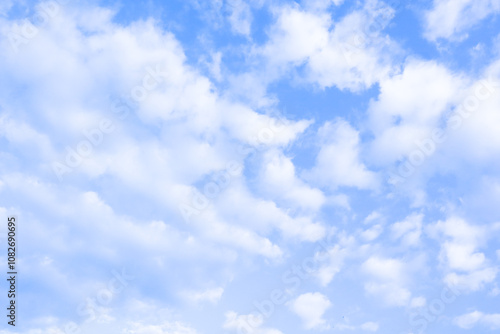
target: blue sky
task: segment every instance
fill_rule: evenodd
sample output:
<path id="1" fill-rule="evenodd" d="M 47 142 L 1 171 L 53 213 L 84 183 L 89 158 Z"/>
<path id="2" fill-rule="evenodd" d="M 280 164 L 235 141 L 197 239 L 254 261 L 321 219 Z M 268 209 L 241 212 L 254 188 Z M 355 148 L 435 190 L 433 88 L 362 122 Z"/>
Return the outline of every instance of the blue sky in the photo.
<path id="1" fill-rule="evenodd" d="M 488 333 L 500 330 L 499 288 L 500 186 L 500 4 L 494 0 L 379 1 L 320 0 L 284 1 L 278 0 L 58 1 L 3 1 L 0 5 L 0 211 L 4 225 L 12 214 L 19 218 L 19 317 L 16 329 L 2 322 L 0 333 L 193 334 L 231 333 L 244 334 L 330 333 Z"/>

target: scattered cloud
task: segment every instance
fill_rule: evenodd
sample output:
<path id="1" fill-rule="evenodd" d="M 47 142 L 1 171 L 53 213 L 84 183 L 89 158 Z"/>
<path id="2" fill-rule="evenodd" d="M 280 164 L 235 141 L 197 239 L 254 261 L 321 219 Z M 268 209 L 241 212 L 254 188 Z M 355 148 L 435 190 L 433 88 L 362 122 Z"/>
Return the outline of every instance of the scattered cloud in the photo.
<path id="1" fill-rule="evenodd" d="M 289 306 L 292 312 L 298 315 L 302 319 L 305 329 L 328 329 L 329 326 L 323 316 L 327 309 L 331 307 L 331 303 L 325 295 L 315 292 L 317 293 L 307 293 L 301 295 L 291 302 Z"/>

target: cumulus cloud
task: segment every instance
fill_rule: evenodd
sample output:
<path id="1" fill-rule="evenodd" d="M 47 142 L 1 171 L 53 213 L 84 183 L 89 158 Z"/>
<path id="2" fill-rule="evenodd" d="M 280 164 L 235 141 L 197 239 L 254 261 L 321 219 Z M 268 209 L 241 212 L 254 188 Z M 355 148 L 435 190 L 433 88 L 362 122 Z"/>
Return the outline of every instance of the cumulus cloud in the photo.
<path id="1" fill-rule="evenodd" d="M 133 323 L 127 328 L 122 330 L 124 334 L 195 334 L 199 332 L 182 324 L 177 322 L 172 323 L 167 323 L 159 325 L 149 325 L 141 323 Z"/>
<path id="2" fill-rule="evenodd" d="M 237 333 L 243 333 L 241 332 L 256 334 L 282 334 L 282 332 L 276 329 L 263 327 L 263 317 L 260 315 L 248 314 L 250 315 L 239 315 L 235 312 L 231 311 L 225 314 L 225 320 L 223 328 L 234 331 Z"/>
<path id="3" fill-rule="evenodd" d="M 319 268 L 316 273 L 316 275 L 322 285 L 325 286 L 329 284 L 335 276 L 337 274 L 340 272 L 344 264 L 344 262 L 349 253 L 348 249 L 339 245 L 336 245 L 324 252 L 319 252 L 315 254 L 315 261 L 318 261 Z"/>
<path id="4" fill-rule="evenodd" d="M 465 329 L 470 329 L 477 326 L 477 325 L 481 325 L 486 327 L 492 330 L 500 329 L 500 314 L 486 314 L 479 311 L 473 311 L 473 312 L 459 316 L 454 319 L 454 323 L 459 327 Z"/>
<path id="5" fill-rule="evenodd" d="M 394 162 L 402 156 L 407 156 L 414 150 L 419 148 L 420 142 L 427 138 L 431 137 L 432 130 L 438 126 L 441 116 L 448 111 L 457 98 L 458 94 L 462 88 L 460 78 L 445 67 L 433 61 L 410 60 L 404 67 L 403 72 L 380 81 L 380 94 L 377 99 L 370 104 L 370 127 L 375 136 L 370 153 L 374 162 L 385 164 Z"/>
<path id="6" fill-rule="evenodd" d="M 361 269 L 365 273 L 371 278 L 365 285 L 365 289 L 368 293 L 376 296 L 384 300 L 389 305 L 402 306 L 407 305 L 411 297 L 411 293 L 406 286 L 408 278 L 407 279 L 408 271 L 403 262 L 397 259 L 388 258 L 384 258 L 377 256 L 371 256 L 362 264 Z"/>
<path id="7" fill-rule="evenodd" d="M 499 156 L 500 63 L 487 33 L 472 44 L 483 51 L 472 57 L 455 43 L 447 43 L 439 59 L 433 59 L 432 43 L 425 48 L 407 35 L 406 16 L 424 11 L 424 37 L 433 42 L 458 41 L 500 11 L 496 1 L 434 1 L 433 7 L 399 13 L 384 1 L 303 0 L 297 3 L 234 0 L 189 1 L 178 8 L 169 3 L 150 2 L 148 8 L 127 2 L 112 9 L 88 3 L 60 2 L 47 20 L 28 27 L 23 15 L 46 10 L 56 2 L 2 2 L 0 16 L 0 219 L 14 213 L 21 217 L 22 259 L 27 301 L 25 333 L 63 333 L 66 321 L 74 321 L 91 333 L 125 333 L 190 334 L 221 331 L 272 334 L 292 331 L 300 320 L 305 330 L 330 330 L 399 332 L 394 323 L 382 322 L 385 304 L 395 318 L 435 307 L 432 291 L 440 277 L 447 286 L 468 292 L 472 302 L 483 305 L 485 298 L 497 295 L 499 249 L 492 241 L 500 230 L 497 200 L 500 193 Z M 267 283 L 279 281 L 295 284 L 277 287 L 293 297 L 268 325 L 262 316 L 246 313 Z M 81 302 L 96 301 L 120 267 L 134 277 L 123 293 L 95 309 L 101 313 L 91 322 L 82 317 Z M 399 188 L 381 181 L 390 168 L 415 159 L 417 150 L 428 158 L 417 177 Z M 462 328 L 498 329 L 498 315 L 468 309 L 452 323 Z M 316 265 L 307 283 L 294 263 Z M 330 299 L 356 320 L 335 321 L 339 314 Z M 442 130 L 446 141 L 429 143 L 436 129 Z M 452 322 L 435 322 L 444 333 Z M 291 312 L 299 318 L 289 322 L 281 320 Z M 379 319 L 366 319 L 365 314 L 380 315 Z M 325 237 L 337 236 L 326 246 Z M 282 275 L 284 265 L 294 268 Z M 149 18 L 152 7 L 158 19 Z M 43 305 L 29 300 L 49 300 Z"/>
<path id="8" fill-rule="evenodd" d="M 435 41 L 441 38 L 444 39 L 459 40 L 467 37 L 467 30 L 475 26 L 482 20 L 489 16 L 500 12 L 500 5 L 497 1 L 491 0 L 480 0 L 476 1 L 470 0 L 459 1 L 447 0 L 434 0 L 432 8 L 425 13 L 425 31 L 424 36 L 431 41 Z"/>
<path id="9" fill-rule="evenodd" d="M 329 326 L 323 316 L 327 309 L 331 307 L 331 303 L 325 295 L 315 292 L 317 293 L 308 293 L 300 295 L 289 304 L 290 309 L 302 319 L 305 329 L 328 329 Z"/>
<path id="10" fill-rule="evenodd" d="M 326 202 L 326 198 L 321 190 L 311 187 L 297 176 L 294 164 L 291 159 L 278 152 L 271 151 L 266 154 L 265 159 L 259 181 L 263 190 L 274 198 L 283 200 L 286 205 L 294 207 L 300 207 L 306 210 L 318 211 Z"/>
<path id="11" fill-rule="evenodd" d="M 453 217 L 444 221 L 440 221 L 429 228 L 432 235 L 442 236 L 440 257 L 440 261 L 446 265 L 447 273 L 443 280 L 449 285 L 468 291 L 475 291 L 483 289 L 485 285 L 492 282 L 496 277 L 498 270 L 497 266 L 493 266 L 483 253 L 478 250 L 485 246 L 487 229 L 481 226 L 473 225 L 458 217 Z"/>
<path id="12" fill-rule="evenodd" d="M 318 131 L 318 136 L 321 147 L 316 159 L 316 164 L 312 169 L 304 173 L 304 177 L 324 187 L 335 188 L 342 186 L 355 187 L 362 189 L 376 189 L 378 184 L 378 179 L 376 174 L 368 169 L 361 160 L 359 142 L 359 133 L 348 123 L 344 120 L 340 119 L 333 122 L 326 122 Z"/>
<path id="13" fill-rule="evenodd" d="M 318 51 L 310 55 L 308 63 L 308 76 L 310 81 L 316 83 L 321 87 L 328 87 L 335 86 L 341 89 L 346 89 L 357 91 L 371 86 L 386 77 L 395 70 L 390 62 L 397 58 L 400 52 L 398 46 L 383 34 L 383 30 L 394 14 L 394 10 L 383 3 L 378 1 L 367 1 L 364 7 L 345 16 L 340 22 L 336 23 L 328 33 L 327 41 Z"/>
<path id="14" fill-rule="evenodd" d="M 306 10 L 311 9 L 325 8 L 326 3 L 318 1 L 307 2 L 305 10 L 297 6 L 284 6 L 277 11 L 277 20 L 271 30 L 269 41 L 263 48 L 261 52 L 272 66 L 284 69 L 291 66 L 306 65 L 306 70 L 305 74 L 308 81 L 316 84 L 323 88 L 335 86 L 341 89 L 359 90 L 368 87 L 389 74 L 392 70 L 389 59 L 399 53 L 398 47 L 380 33 L 394 14 L 392 9 L 381 2 L 373 0 L 366 2 L 365 6 L 352 12 L 344 17 L 338 22 L 333 23 L 329 15 L 323 10 Z"/>

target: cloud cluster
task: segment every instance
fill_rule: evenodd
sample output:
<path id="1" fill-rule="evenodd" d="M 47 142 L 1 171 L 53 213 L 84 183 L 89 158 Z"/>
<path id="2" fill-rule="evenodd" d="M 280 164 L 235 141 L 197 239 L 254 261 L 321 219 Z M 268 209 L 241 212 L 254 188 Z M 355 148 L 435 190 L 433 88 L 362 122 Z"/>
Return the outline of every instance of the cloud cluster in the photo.
<path id="1" fill-rule="evenodd" d="M 430 7 L 382 1 L 305 0 L 297 2 L 249 0 L 187 1 L 180 6 L 150 1 L 150 7 L 160 9 L 156 19 L 135 12 L 138 4 L 125 2 L 124 8 L 51 0 L 38 3 L 5 1 L 0 4 L 0 217 L 14 213 L 22 218 L 22 258 L 28 321 L 22 333 L 66 333 L 79 328 L 96 333 L 190 334 L 222 331 L 263 334 L 332 330 L 400 332 L 400 324 L 386 319 L 409 317 L 427 325 L 449 309 L 432 312 L 442 299 L 435 291 L 460 291 L 471 304 L 484 304 L 484 313 L 471 307 L 460 311 L 451 324 L 465 329 L 481 326 L 494 330 L 499 328 L 498 314 L 488 313 L 490 297 L 498 294 L 499 249 L 493 242 L 500 231 L 497 199 L 500 194 L 500 135 L 500 63 L 494 35 L 480 36 L 485 61 L 476 66 L 473 60 L 464 60 L 467 36 L 500 14 L 500 5 L 495 0 L 463 1 L 435 0 Z M 277 277 L 295 285 L 278 288 L 289 302 L 273 303 L 272 318 L 248 313 L 261 295 Z M 118 269 L 129 270 L 134 280 L 106 303 L 102 302 Z M 403 25 L 418 18 L 423 31 Z"/>

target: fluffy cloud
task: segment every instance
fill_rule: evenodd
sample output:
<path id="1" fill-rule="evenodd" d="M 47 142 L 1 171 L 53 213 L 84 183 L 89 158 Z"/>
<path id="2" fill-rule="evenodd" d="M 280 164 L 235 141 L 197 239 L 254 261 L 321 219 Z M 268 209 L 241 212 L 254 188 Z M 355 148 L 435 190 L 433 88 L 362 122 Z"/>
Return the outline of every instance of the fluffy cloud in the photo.
<path id="1" fill-rule="evenodd" d="M 378 323 L 372 322 L 369 322 L 362 324 L 360 327 L 362 330 L 375 332 L 378 331 L 379 327 Z"/>
<path id="2" fill-rule="evenodd" d="M 325 286 L 329 284 L 335 276 L 342 269 L 345 259 L 349 253 L 347 248 L 343 247 L 339 245 L 335 245 L 335 246 L 322 253 L 315 253 L 315 259 L 318 263 L 320 267 L 317 271 L 316 275 L 322 285 Z"/>
<path id="3" fill-rule="evenodd" d="M 382 225 L 378 224 L 376 224 L 367 229 L 362 232 L 361 232 L 360 236 L 363 240 L 368 241 L 372 241 L 376 239 L 382 234 L 384 229 Z"/>
<path id="4" fill-rule="evenodd" d="M 308 81 L 316 84 L 323 88 L 335 86 L 341 89 L 359 90 L 370 86 L 390 73 L 392 69 L 389 63 L 390 56 L 399 53 L 397 46 L 380 33 L 394 13 L 391 8 L 376 0 L 366 1 L 365 6 L 343 17 L 339 22 L 333 23 L 329 15 L 323 10 L 317 11 L 318 8 L 324 8 L 324 3 L 318 1 L 305 4 L 313 11 L 304 10 L 297 6 L 284 6 L 277 13 L 277 20 L 270 33 L 270 40 L 263 48 L 261 52 L 272 66 L 283 69 L 292 66 L 306 64 L 306 76 Z"/>
<path id="5" fill-rule="evenodd" d="M 462 88 L 459 76 L 455 75 L 445 67 L 433 61 L 426 61 L 410 60 L 404 67 L 403 72 L 380 81 L 380 96 L 370 104 L 370 127 L 375 136 L 370 153 L 373 161 L 382 164 L 391 163 L 417 149 L 420 141 L 431 136 L 431 130 L 438 126 L 441 117 L 452 105 L 457 99 L 457 95 Z"/>
<path id="6" fill-rule="evenodd" d="M 292 74 L 298 83 L 311 84 L 322 89 L 331 87 L 358 92 L 370 87 L 397 70 L 393 61 L 398 61 L 402 53 L 400 47 L 382 32 L 394 15 L 394 10 L 381 1 L 369 0 L 337 21 L 333 21 L 328 9 L 332 3 L 322 0 L 304 1 L 301 5 L 295 3 L 272 7 L 274 21 L 268 31 L 268 39 L 264 45 L 252 45 L 251 51 L 246 53 L 247 62 L 252 70 L 234 75 L 230 78 L 232 94 L 245 99 L 257 107 L 267 107 L 276 105 L 278 101 L 267 93 L 269 85 Z M 337 6 L 343 1 L 333 1 Z"/>
<path id="7" fill-rule="evenodd" d="M 304 177 L 324 187 L 335 188 L 342 186 L 356 187 L 362 189 L 375 189 L 378 184 L 377 174 L 367 169 L 360 159 L 359 134 L 350 124 L 343 120 L 339 119 L 332 123 L 328 122 L 321 127 L 318 132 L 319 141 L 321 147 L 317 157 L 315 166 L 310 170 L 304 173 Z"/>
<path id="8" fill-rule="evenodd" d="M 447 267 L 447 273 L 444 279 L 447 284 L 468 291 L 476 291 L 484 288 L 484 285 L 493 281 L 497 274 L 498 268 L 491 265 L 484 253 L 478 251 L 478 249 L 484 246 L 486 242 L 487 231 L 484 227 L 473 225 L 457 217 L 452 217 L 445 221 L 441 221 L 437 223 L 429 228 L 431 234 L 435 236 L 437 234 L 443 237 L 441 245 L 440 260 Z"/>
<path id="9" fill-rule="evenodd" d="M 30 81 L 26 90 L 27 100 L 39 106 L 37 118 L 44 119 L 44 128 L 31 128 L 22 122 L 23 113 L 6 112 L 2 116 L 0 126 L 2 135 L 15 146 L 24 147 L 30 146 L 41 155 L 35 164 L 46 173 L 48 159 L 64 163 L 65 154 L 55 154 L 61 145 L 57 142 L 75 143 L 72 149 L 77 152 L 80 144 L 88 139 L 79 133 L 91 133 L 104 118 L 110 119 L 116 130 L 96 144 L 90 157 L 85 157 L 79 166 L 64 174 L 66 178 L 76 175 L 92 179 L 108 177 L 118 184 L 147 196 L 176 213 L 179 198 L 188 198 L 192 190 L 191 184 L 212 173 L 223 170 L 234 155 L 241 162 L 246 154 L 236 154 L 238 146 L 226 144 L 232 141 L 253 145 L 265 145 L 276 147 L 288 144 L 309 125 L 309 121 L 291 122 L 283 119 L 278 127 L 273 117 L 258 113 L 244 105 L 229 101 L 217 94 L 208 79 L 185 63 L 186 58 L 180 45 L 173 35 L 160 29 L 153 20 L 137 22 L 125 27 L 112 23 L 112 12 L 106 10 L 84 7 L 79 11 L 68 7 L 61 10 L 38 36 L 25 45 L 22 55 L 18 57 L 8 52 L 1 55 L 6 65 L 1 69 L 2 73 L 12 77 L 14 84 L 23 84 L 28 72 L 40 79 Z M 242 240 L 243 249 L 259 248 L 259 254 L 279 255 L 277 248 L 251 231 L 228 225 L 213 218 L 213 226 L 205 235 L 220 241 Z M 121 100 L 123 110 L 116 110 L 108 99 L 109 90 L 103 93 L 106 84 L 117 87 L 111 94 L 119 95 L 125 91 L 128 96 Z M 162 132 L 157 136 L 150 136 L 145 130 L 158 122 L 164 124 Z M 284 214 L 279 213 L 289 221 L 280 221 L 283 229 L 287 226 L 297 229 Z M 23 134 L 9 130 L 13 125 L 26 129 Z M 93 23 L 84 20 L 89 14 L 99 14 Z M 70 81 L 79 83 L 72 85 L 72 93 L 67 95 L 65 89 Z M 312 240 L 321 236 L 321 229 L 313 232 Z M 68 44 L 76 48 L 70 53 L 63 51 Z M 108 115 L 99 114 L 98 109 L 110 111 Z M 9 104 L 9 97 L 4 93 L 3 100 Z M 3 38 L 2 43 L 7 49 L 8 41 Z M 273 202 L 268 202 L 267 206 L 273 211 Z M 267 130 L 272 132 L 270 140 L 267 134 Z M 140 123 L 131 120 L 137 116 Z M 124 110 L 128 114 L 114 113 Z M 53 69 L 53 75 L 45 75 Z M 84 101 L 93 101 L 91 106 Z M 323 200 L 318 192 L 319 202 Z M 103 66 L 110 63 L 114 66 Z"/>
<path id="10" fill-rule="evenodd" d="M 367 274 L 371 278 L 365 285 L 365 290 L 369 293 L 375 295 L 384 300 L 387 304 L 391 305 L 402 306 L 407 305 L 411 296 L 411 292 L 406 287 L 408 279 L 407 277 L 408 273 L 404 263 L 397 259 L 383 258 L 376 256 L 372 256 L 362 264 L 362 271 Z"/>
<path id="11" fill-rule="evenodd" d="M 167 323 L 159 325 L 148 325 L 140 323 L 134 323 L 128 326 L 130 328 L 123 329 L 122 333 L 127 334 L 195 334 L 198 332 L 193 329 L 179 323 L 175 322 L 176 323 Z"/>
<path id="12" fill-rule="evenodd" d="M 228 2 L 228 6 L 231 8 L 230 13 L 228 19 L 231 25 L 232 29 L 235 33 L 244 35 L 249 36 L 251 31 L 252 15 L 251 9 L 248 3 L 244 1 L 240 0 L 232 0 Z"/>
<path id="13" fill-rule="evenodd" d="M 461 95 L 460 100 L 454 109 L 454 113 L 450 115 L 447 121 L 449 137 L 449 145 L 446 145 L 447 153 L 445 169 L 454 170 L 453 166 L 464 164 L 463 154 L 467 154 L 476 166 L 496 160 L 496 156 L 490 153 L 500 151 L 500 140 L 493 133 L 492 128 L 500 124 L 500 117 L 496 111 L 500 105 L 500 62 L 497 60 L 487 66 L 485 70 L 478 77 L 473 79 Z"/>
<path id="14" fill-rule="evenodd" d="M 209 289 L 202 291 L 187 291 L 180 294 L 184 296 L 184 297 L 191 301 L 195 303 L 208 302 L 214 304 L 218 303 L 222 296 L 224 292 L 224 288 L 220 287 L 218 288 Z"/>
<path id="15" fill-rule="evenodd" d="M 469 329 L 474 327 L 479 324 L 480 324 L 492 330 L 500 329 L 500 314 L 485 314 L 479 311 L 476 311 L 454 318 L 454 323 L 458 326 L 464 329 Z"/>
<path id="16" fill-rule="evenodd" d="M 422 224 L 423 214 L 412 214 L 402 221 L 392 224 L 391 229 L 392 234 L 393 238 L 397 239 L 401 239 L 403 245 L 408 246 L 417 246 L 420 242 L 420 238 L 422 231 Z"/>
<path id="17" fill-rule="evenodd" d="M 225 316 L 226 318 L 223 327 L 226 329 L 232 330 L 238 333 L 263 334 L 282 334 L 282 332 L 276 329 L 262 327 L 263 323 L 263 317 L 260 315 L 255 315 L 251 314 L 247 315 L 239 315 L 235 312 L 226 312 Z"/>
<path id="18" fill-rule="evenodd" d="M 397 45 L 383 35 L 382 31 L 394 15 L 394 10 L 381 2 L 375 0 L 366 2 L 364 7 L 347 15 L 339 22 L 335 24 L 328 34 L 328 39 L 318 52 L 311 54 L 308 63 L 308 77 L 310 81 L 316 83 L 321 87 L 328 87 L 335 86 L 341 89 L 346 89 L 357 91 L 371 86 L 395 71 L 390 62 L 396 58 L 400 51 Z"/>
<path id="19" fill-rule="evenodd" d="M 263 169 L 259 177 L 259 181 L 264 191 L 275 198 L 283 201 L 287 206 L 298 207 L 315 212 L 320 209 L 322 205 L 326 203 L 326 198 L 322 191 L 309 186 L 296 175 L 295 167 L 291 159 L 286 157 L 278 152 L 269 151 L 264 158 Z"/>
<path id="20" fill-rule="evenodd" d="M 326 320 L 323 319 L 323 315 L 326 311 L 332 305 L 328 298 L 320 293 L 307 293 L 301 295 L 292 301 L 291 301 L 289 305 L 290 309 L 302 319 L 305 329 L 326 329 L 330 327 L 326 324 Z"/>
<path id="21" fill-rule="evenodd" d="M 149 18 L 131 21 L 130 17 L 149 17 L 140 4 L 124 3 L 124 10 L 68 2 L 28 36 L 22 14 L 43 10 L 48 2 L 28 9 L 30 2 L 4 1 L 0 7 L 0 174 L 1 217 L 14 212 L 22 219 L 22 259 L 27 302 L 27 333 L 61 333 L 66 321 L 79 321 L 84 330 L 95 333 L 187 333 L 227 331 L 263 334 L 293 333 L 295 322 L 282 321 L 293 312 L 303 322 L 304 330 L 399 331 L 395 323 L 381 322 L 384 310 L 380 305 L 409 306 L 390 309 L 393 317 L 432 309 L 437 305 L 431 291 L 438 275 L 447 285 L 467 291 L 472 302 L 484 304 L 486 294 L 497 296 L 498 246 L 488 242 L 500 232 L 499 213 L 495 200 L 500 193 L 499 156 L 500 61 L 490 48 L 492 36 L 478 36 L 485 53 L 469 62 L 462 49 L 447 43 L 446 61 L 430 59 L 432 45 L 413 56 L 415 38 L 405 39 L 407 16 L 414 11 L 397 12 L 382 1 L 305 0 L 295 3 L 232 0 L 190 1 L 177 8 L 169 3 L 150 2 L 161 21 Z M 500 7 L 492 1 L 436 1 L 425 17 L 425 37 L 432 41 L 457 40 Z M 297 294 L 284 310 L 277 307 L 272 326 L 264 323 L 264 317 L 227 311 L 233 309 L 248 309 L 262 287 L 280 277 L 296 287 L 278 287 L 287 295 Z M 95 321 L 84 321 L 79 303 L 97 297 L 118 268 L 129 268 L 135 279 L 119 297 L 100 307 Z M 433 158 L 400 190 L 380 181 L 389 168 L 414 155 L 415 150 L 432 151 Z M 498 330 L 498 315 L 475 311 L 456 318 L 455 324 L 465 329 L 479 325 Z M 427 144 L 435 129 L 444 130 L 447 139 L 431 150 Z M 317 265 L 308 282 L 296 271 L 295 263 Z M 328 296 L 338 298 L 347 317 L 339 323 Z M 317 244 L 335 233 L 336 240 L 321 250 Z M 362 319 L 365 314 L 380 315 L 381 319 Z M 282 275 L 283 265 L 295 268 Z M 360 273 L 359 286 L 351 277 Z M 57 176 L 55 166 L 65 166 Z M 225 312 L 224 323 L 216 318 Z M 49 300 L 42 306 L 34 300 Z"/>
<path id="22" fill-rule="evenodd" d="M 341 323 L 335 324 L 334 328 L 339 331 L 362 331 L 373 332 L 377 332 L 379 328 L 379 324 L 375 322 L 367 322 L 357 326 L 349 324 Z"/>
<path id="23" fill-rule="evenodd" d="M 494 0 L 465 0 L 461 1 L 447 0 L 434 0 L 433 7 L 425 13 L 425 31 L 424 36 L 431 41 L 435 41 L 441 38 L 448 39 L 464 39 L 467 35 L 467 29 L 471 28 L 476 25 L 482 20 L 492 14 L 500 13 L 500 4 Z"/>

